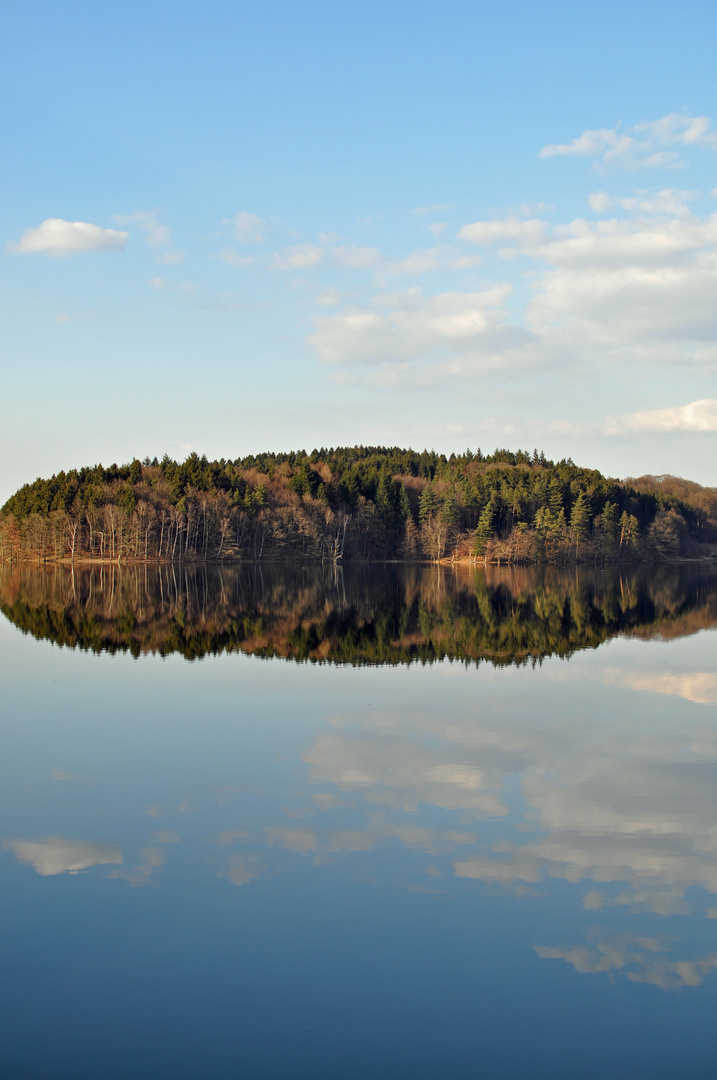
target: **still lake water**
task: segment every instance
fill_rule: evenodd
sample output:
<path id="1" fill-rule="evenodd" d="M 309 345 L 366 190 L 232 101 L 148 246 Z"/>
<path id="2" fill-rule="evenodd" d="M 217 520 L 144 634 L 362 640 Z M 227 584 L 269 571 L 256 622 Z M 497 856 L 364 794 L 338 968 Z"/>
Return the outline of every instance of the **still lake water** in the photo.
<path id="1" fill-rule="evenodd" d="M 0 569 L 0 908 L 0 1073 L 9 1080 L 264 1078 L 295 1080 L 386 1078 L 714 1078 L 717 1059 L 717 572 L 683 565 L 636 572 L 456 571 L 433 568 L 168 568 Z"/>

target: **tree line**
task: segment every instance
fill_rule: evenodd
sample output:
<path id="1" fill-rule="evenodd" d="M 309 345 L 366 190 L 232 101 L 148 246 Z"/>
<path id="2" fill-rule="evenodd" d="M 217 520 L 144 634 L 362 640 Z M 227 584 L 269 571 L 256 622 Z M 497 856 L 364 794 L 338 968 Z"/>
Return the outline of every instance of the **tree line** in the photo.
<path id="1" fill-rule="evenodd" d="M 189 562 L 261 561 L 296 558 L 338 562 L 342 560 L 477 560 L 501 563 L 604 563 L 709 553 L 717 538 L 717 502 L 704 495 L 711 491 L 681 480 L 682 489 L 649 477 L 622 483 L 566 459 L 553 463 L 544 453 L 498 449 L 492 455 L 468 450 L 458 455 L 397 448 L 356 446 L 284 453 L 271 453 L 211 461 L 193 452 L 181 463 L 167 457 L 66 471 L 22 486 L 0 510 L 0 561 L 45 561 L 68 560 Z"/>

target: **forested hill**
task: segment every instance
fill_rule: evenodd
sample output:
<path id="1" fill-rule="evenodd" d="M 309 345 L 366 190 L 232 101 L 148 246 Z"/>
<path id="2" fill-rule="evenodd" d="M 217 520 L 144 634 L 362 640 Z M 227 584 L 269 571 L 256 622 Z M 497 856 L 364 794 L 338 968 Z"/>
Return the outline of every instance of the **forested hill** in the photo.
<path id="1" fill-rule="evenodd" d="M 0 559 L 21 561 L 36 559 L 159 559 L 164 561 L 298 558 L 432 559 L 479 557 L 502 562 L 609 561 L 712 553 L 717 534 L 714 502 L 694 497 L 696 485 L 685 484 L 686 498 L 647 480 L 621 483 L 566 460 L 552 462 L 543 453 L 501 450 L 450 455 L 391 448 L 358 446 L 286 453 L 268 453 L 232 460 L 210 461 L 193 453 L 182 464 L 167 458 L 72 470 L 23 486 L 0 510 Z"/>

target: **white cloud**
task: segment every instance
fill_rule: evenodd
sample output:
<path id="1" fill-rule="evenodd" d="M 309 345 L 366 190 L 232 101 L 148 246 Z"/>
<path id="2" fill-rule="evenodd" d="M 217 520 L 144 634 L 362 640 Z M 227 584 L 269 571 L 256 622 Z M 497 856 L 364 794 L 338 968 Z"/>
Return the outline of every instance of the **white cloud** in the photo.
<path id="1" fill-rule="evenodd" d="M 169 243 L 171 236 L 171 229 L 167 226 L 159 223 L 157 219 L 158 211 L 139 210 L 127 215 L 116 215 L 114 219 L 118 224 L 130 225 L 137 223 L 146 235 L 148 245 L 152 247 L 162 247 Z"/>
<path id="2" fill-rule="evenodd" d="M 697 432 L 708 433 L 717 431 L 717 399 L 703 399 L 685 405 L 605 417 L 603 420 L 586 423 L 562 420 L 551 421 L 547 426 L 548 431 L 569 435 L 600 435 L 617 436 L 647 433 L 661 433 Z"/>
<path id="3" fill-rule="evenodd" d="M 168 244 L 171 238 L 171 231 L 169 227 L 161 224 L 154 218 L 150 218 L 140 223 L 140 226 L 146 234 L 148 244 L 152 247 L 160 247 Z"/>
<path id="4" fill-rule="evenodd" d="M 638 412 L 610 418 L 605 423 L 606 434 L 618 434 L 637 432 L 717 432 L 717 399 L 702 399 L 685 405 L 669 407 L 655 410 Z"/>
<path id="5" fill-rule="evenodd" d="M 437 246 L 432 248 L 420 250 L 411 253 L 402 260 L 396 261 L 387 265 L 383 277 L 390 278 L 396 276 L 416 277 L 426 273 L 443 270 L 466 270 L 481 265 L 482 261 L 481 257 L 469 255 L 458 249 L 448 246 Z"/>
<path id="6" fill-rule="evenodd" d="M 614 204 L 614 200 L 604 191 L 601 191 L 590 194 L 588 201 L 591 207 L 595 211 L 601 213 L 608 209 Z"/>
<path id="7" fill-rule="evenodd" d="M 36 840 L 9 839 L 2 842 L 3 849 L 12 851 L 20 862 L 32 866 L 41 876 L 52 876 L 64 873 L 75 873 L 95 865 L 112 864 L 122 864 L 123 859 L 119 844 L 87 841 L 73 841 L 60 836 L 50 836 Z"/>
<path id="8" fill-rule="evenodd" d="M 225 249 L 219 253 L 216 257 L 228 265 L 237 268 L 245 268 L 254 264 L 254 259 L 252 256 L 242 255 L 231 250 Z"/>
<path id="9" fill-rule="evenodd" d="M 342 268 L 359 270 L 372 268 L 383 261 L 380 252 L 373 248 L 349 247 L 336 247 L 331 250 L 331 259 L 334 264 Z"/>
<path id="10" fill-rule="evenodd" d="M 232 219 L 227 219 L 224 223 L 232 225 L 234 238 L 242 243 L 260 243 L 264 241 L 265 237 L 263 231 L 263 222 L 259 217 L 246 211 L 242 211 L 237 213 Z"/>
<path id="11" fill-rule="evenodd" d="M 547 350 L 560 348 L 576 365 L 587 360 L 678 365 L 699 363 L 698 351 L 710 350 L 717 338 L 717 309 L 713 301 L 717 284 L 717 214 L 701 219 L 691 215 L 676 217 L 641 217 L 620 221 L 612 219 L 590 223 L 579 219 L 553 229 L 545 241 L 528 253 L 548 267 L 533 278 L 533 296 L 524 308 L 525 321 Z"/>
<path id="12" fill-rule="evenodd" d="M 617 164 L 627 169 L 650 167 L 662 167 L 676 164 L 679 159 L 674 148 L 700 145 L 717 150 L 717 132 L 713 131 L 710 120 L 705 117 L 694 117 L 680 113 L 672 113 L 656 121 L 645 122 L 625 128 L 587 130 L 569 143 L 545 145 L 538 156 L 545 158 L 560 156 L 580 156 L 596 159 L 607 165 Z"/>
<path id="13" fill-rule="evenodd" d="M 332 377 L 345 380 L 366 377 L 389 386 L 397 383 L 419 362 L 429 383 L 481 372 L 531 367 L 535 370 L 591 371 L 604 364 L 705 368 L 717 362 L 717 214 L 699 217 L 688 210 L 692 192 L 664 189 L 655 193 L 640 191 L 633 197 L 613 197 L 602 191 L 594 194 L 591 201 L 596 208 L 619 207 L 627 216 L 553 223 L 516 217 L 470 223 L 460 228 L 459 238 L 483 247 L 496 246 L 501 257 L 522 258 L 523 286 L 513 300 L 511 283 L 499 280 L 481 292 L 456 290 L 429 295 L 414 287 L 397 294 L 385 293 L 317 318 L 308 340 L 323 361 L 341 368 Z M 414 279 L 431 272 L 469 269 L 480 260 L 456 247 L 440 246 L 409 254 L 403 261 L 377 260 L 373 273 L 383 286 L 400 276 Z M 634 430 L 712 430 L 711 398 L 675 412 L 624 421 Z M 321 261 L 320 249 L 298 249 L 299 261 Z M 617 424 L 607 422 L 594 431 L 615 434 Z"/>
<path id="14" fill-rule="evenodd" d="M 318 293 L 315 300 L 316 304 L 322 307 L 333 307 L 337 305 L 346 298 L 346 293 L 331 287 L 327 287 Z"/>
<path id="15" fill-rule="evenodd" d="M 369 305 L 348 307 L 334 315 L 315 318 L 315 329 L 308 339 L 324 363 L 338 366 L 359 365 L 381 369 L 382 376 L 395 374 L 418 362 L 426 361 L 432 364 L 456 364 L 482 368 L 513 364 L 519 354 L 504 331 L 504 306 L 512 287 L 505 284 L 477 292 L 449 292 L 426 298 L 418 289 L 376 296 Z"/>
<path id="16" fill-rule="evenodd" d="M 299 269 L 307 269 L 319 266 L 323 262 L 325 253 L 323 249 L 311 243 L 304 243 L 288 248 L 281 252 L 274 255 L 270 264 L 270 270 L 289 271 Z"/>
<path id="17" fill-rule="evenodd" d="M 8 250 L 14 253 L 29 254 L 39 253 L 54 256 L 62 256 L 83 253 L 124 250 L 128 237 L 128 232 L 104 228 L 85 222 L 72 222 L 54 218 L 44 220 L 37 228 L 27 228 L 19 241 L 7 243 Z"/>
<path id="18" fill-rule="evenodd" d="M 689 203 L 697 197 L 697 192 L 675 189 L 664 189 L 657 192 L 638 191 L 633 197 L 611 197 L 604 190 L 590 194 L 588 201 L 594 211 L 602 213 L 613 207 L 618 207 L 631 213 L 654 215 L 683 216 L 690 213 Z"/>
<path id="19" fill-rule="evenodd" d="M 568 374 L 653 366 L 706 371 L 717 363 L 717 214 L 699 216 L 690 209 L 697 193 L 675 187 L 617 195 L 597 190 L 589 199 L 598 220 L 578 218 L 557 224 L 519 214 L 463 224 L 457 235 L 462 242 L 478 246 L 487 261 L 492 250 L 504 259 L 521 261 L 511 275 L 518 282 L 515 292 L 504 270 L 481 290 L 422 291 L 415 287 L 391 294 L 387 285 L 401 277 L 415 280 L 431 272 L 458 272 L 474 268 L 481 259 L 458 246 L 439 245 L 410 253 L 402 260 L 383 257 L 375 249 L 323 248 L 303 244 L 275 257 L 279 268 L 341 264 L 355 269 L 371 268 L 381 294 L 341 306 L 335 293 L 323 294 L 321 307 L 333 303 L 336 311 L 318 315 L 308 340 L 322 361 L 335 366 L 331 378 L 349 383 L 364 380 L 385 386 L 400 385 L 409 372 L 422 385 L 506 370 L 561 371 Z M 589 426 L 593 434 L 612 435 L 622 430 L 712 430 L 711 398 L 668 412 L 607 419 Z M 704 125 L 672 124 L 641 131 L 640 138 L 707 139 Z M 550 428 L 567 432 L 570 427 L 558 422 Z"/>
<path id="20" fill-rule="evenodd" d="M 169 283 L 165 277 L 160 276 L 156 276 L 150 280 L 151 287 L 159 291 L 166 289 Z"/>
<path id="21" fill-rule="evenodd" d="M 542 242 L 545 232 L 545 223 L 539 219 L 530 219 L 526 220 L 515 217 L 510 217 L 504 219 L 477 221 L 459 228 L 458 236 L 462 239 L 467 240 L 480 246 L 489 246 L 500 242 L 511 241 L 530 247 L 534 247 Z"/>
<path id="22" fill-rule="evenodd" d="M 185 258 L 185 251 L 175 251 L 173 252 L 168 252 L 159 257 L 158 261 L 166 265 L 174 265 L 183 263 Z"/>

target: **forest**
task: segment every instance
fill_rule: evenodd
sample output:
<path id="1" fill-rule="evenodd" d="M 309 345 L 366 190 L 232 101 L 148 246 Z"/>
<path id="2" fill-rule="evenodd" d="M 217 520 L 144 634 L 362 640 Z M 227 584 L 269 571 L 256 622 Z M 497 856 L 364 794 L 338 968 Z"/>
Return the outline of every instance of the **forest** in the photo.
<path id="1" fill-rule="evenodd" d="M 491 564 L 595 564 L 717 555 L 717 491 L 673 477 L 646 477 L 620 482 L 566 459 L 554 463 L 541 452 L 499 450 L 485 456 L 480 450 L 447 456 L 433 451 L 357 446 L 214 460 L 192 453 L 181 463 L 167 457 L 70 470 L 22 486 L 0 510 L 0 562 L 88 561 L 218 562 L 296 559 L 338 563 L 342 561 L 479 561 Z"/>

